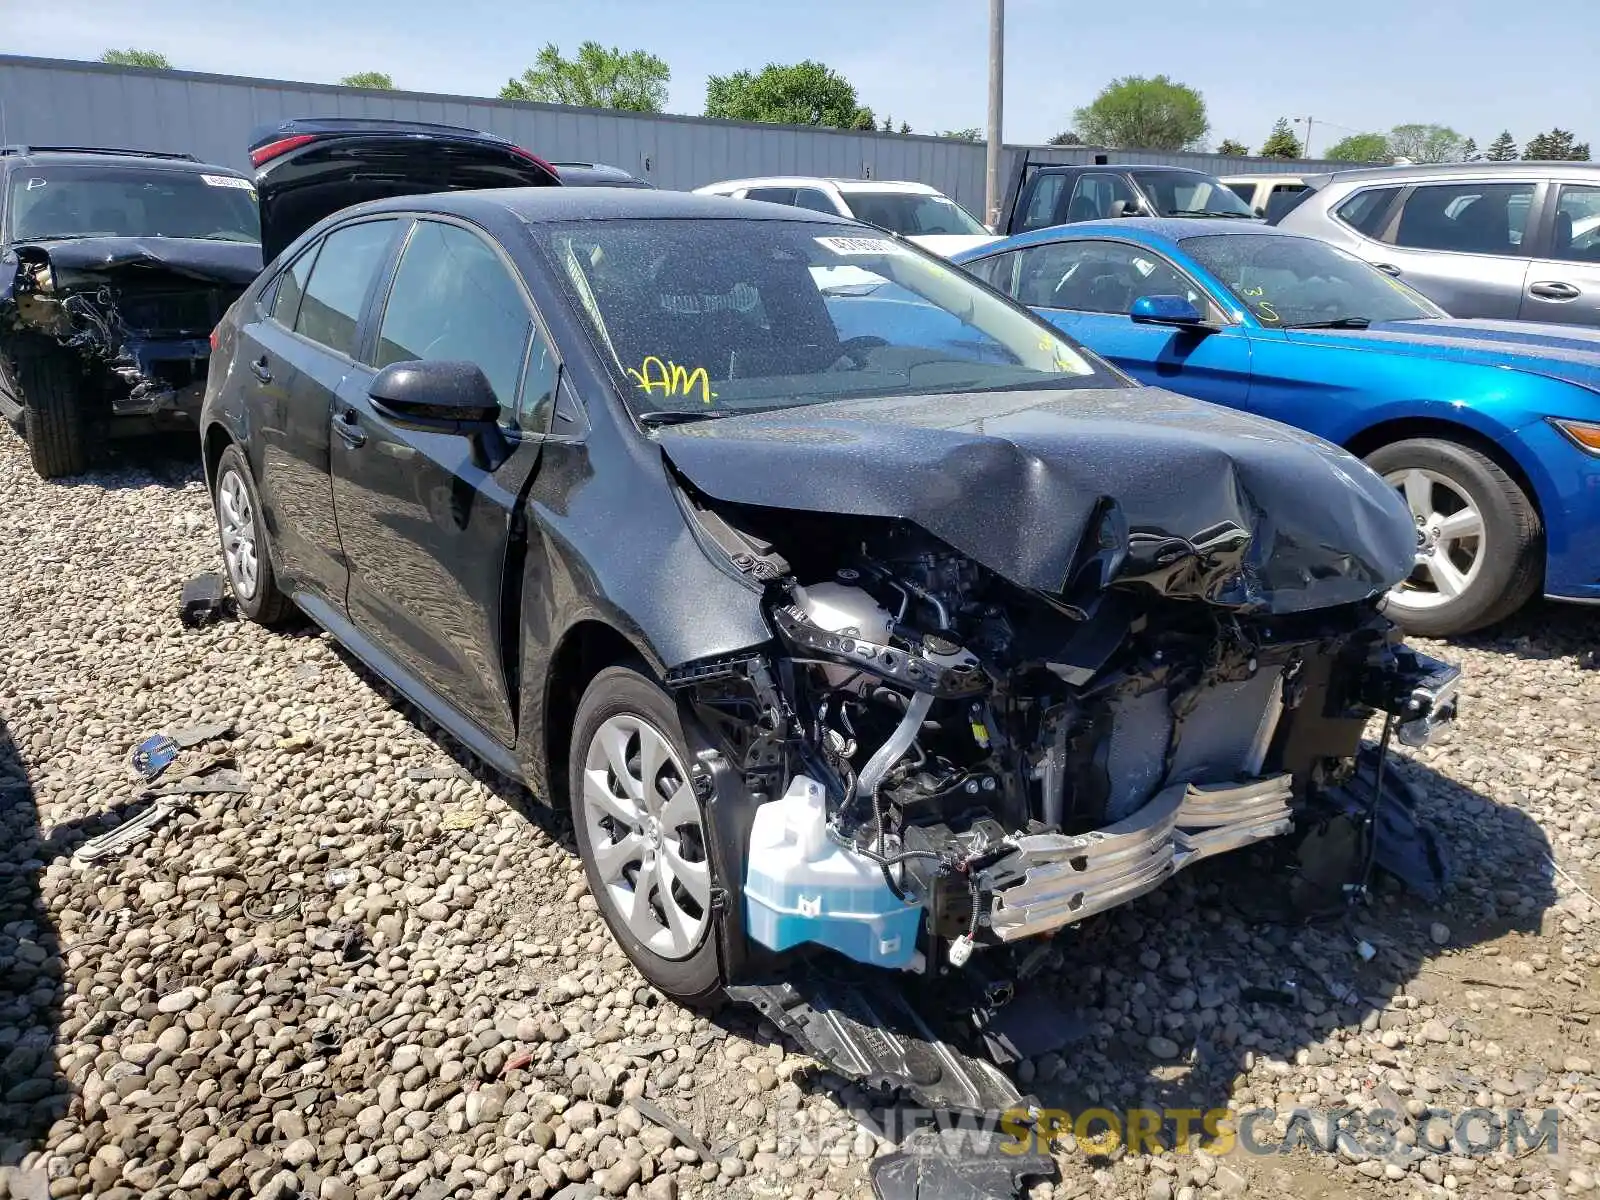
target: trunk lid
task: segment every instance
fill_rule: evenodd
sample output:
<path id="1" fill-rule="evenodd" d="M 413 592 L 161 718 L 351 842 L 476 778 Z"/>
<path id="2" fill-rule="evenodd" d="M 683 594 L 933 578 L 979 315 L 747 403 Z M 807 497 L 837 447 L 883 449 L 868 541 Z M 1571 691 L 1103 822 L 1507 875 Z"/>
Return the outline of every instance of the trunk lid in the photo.
<path id="1" fill-rule="evenodd" d="M 358 118 L 300 118 L 259 130 L 249 146 L 260 203 L 263 256 L 268 263 L 308 228 L 332 213 L 365 201 L 412 194 L 505 187 L 560 186 L 562 180 L 552 166 L 529 151 L 497 135 L 455 126 Z"/>

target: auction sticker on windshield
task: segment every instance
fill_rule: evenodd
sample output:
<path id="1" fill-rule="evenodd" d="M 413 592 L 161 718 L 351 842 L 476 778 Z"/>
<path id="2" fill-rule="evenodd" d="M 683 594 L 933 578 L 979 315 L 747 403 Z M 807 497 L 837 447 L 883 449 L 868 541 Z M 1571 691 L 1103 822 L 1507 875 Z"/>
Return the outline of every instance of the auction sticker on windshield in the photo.
<path id="1" fill-rule="evenodd" d="M 202 174 L 201 178 L 208 185 L 216 187 L 224 187 L 235 188 L 254 192 L 254 186 L 249 180 L 237 177 L 206 174 Z"/>
<path id="2" fill-rule="evenodd" d="M 875 237 L 857 237 L 827 236 L 814 238 L 818 244 L 840 256 L 893 254 L 904 252 L 902 247 L 892 239 Z"/>

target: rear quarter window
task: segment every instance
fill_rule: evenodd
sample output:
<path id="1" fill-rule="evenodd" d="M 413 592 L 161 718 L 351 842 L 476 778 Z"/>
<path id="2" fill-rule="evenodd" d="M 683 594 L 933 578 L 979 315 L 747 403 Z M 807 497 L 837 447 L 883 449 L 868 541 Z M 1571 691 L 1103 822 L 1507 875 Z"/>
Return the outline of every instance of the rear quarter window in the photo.
<path id="1" fill-rule="evenodd" d="M 1367 237 L 1376 239 L 1380 237 L 1394 200 L 1402 189 L 1398 187 L 1381 187 L 1360 190 L 1336 208 L 1335 215 L 1340 221 Z"/>

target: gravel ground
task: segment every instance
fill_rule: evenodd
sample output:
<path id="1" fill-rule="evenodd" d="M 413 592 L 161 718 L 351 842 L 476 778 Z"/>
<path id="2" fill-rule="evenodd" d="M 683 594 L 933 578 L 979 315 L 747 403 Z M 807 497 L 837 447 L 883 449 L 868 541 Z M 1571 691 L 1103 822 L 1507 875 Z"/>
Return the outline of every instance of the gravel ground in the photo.
<path id="1" fill-rule="evenodd" d="M 184 453 L 49 486 L 33 478 L 17 438 L 0 431 L 0 1196 L 389 1198 L 463 1196 L 859 1196 L 890 1112 L 845 1087 L 737 1010 L 706 1019 L 659 998 L 629 967 L 599 922 L 563 823 L 480 769 L 313 629 L 274 635 L 235 621 L 194 633 L 175 620 L 181 582 L 217 564 L 207 497 Z M 1591 1190 L 1600 1164 L 1599 903 L 1595 733 L 1600 674 L 1581 666 L 1600 624 L 1582 611 L 1540 606 L 1491 636 L 1430 648 L 1468 668 L 1463 720 L 1441 743 L 1400 762 L 1453 851 L 1458 880 L 1438 910 L 1383 889 L 1353 923 L 1376 953 L 1363 962 L 1351 930 L 1294 928 L 1266 921 L 1257 901 L 1274 893 L 1250 859 L 1218 860 L 1073 935 L 1057 985 L 1081 1036 L 1067 1051 L 1021 1065 L 1021 1081 L 1054 1108 L 1274 1109 L 1252 1129 L 1256 1144 L 1276 1145 L 1297 1107 L 1317 1118 L 1285 1154 L 1110 1150 L 1062 1139 L 1062 1182 L 1033 1194 L 1192 1200 L 1219 1195 L 1552 1196 Z M 137 794 L 125 756 L 148 733 L 218 720 L 236 723 L 231 749 L 248 794 L 203 797 L 128 853 L 77 866 L 71 850 L 117 823 Z M 1560 1148 L 1517 1155 L 1417 1148 L 1449 1127 L 1416 1119 L 1429 1108 L 1558 1111 Z M 1323 1113 L 1378 1106 L 1405 1114 L 1391 1150 L 1321 1134 Z M 644 1118 L 631 1102 L 644 1095 L 683 1123 L 675 1134 Z"/>

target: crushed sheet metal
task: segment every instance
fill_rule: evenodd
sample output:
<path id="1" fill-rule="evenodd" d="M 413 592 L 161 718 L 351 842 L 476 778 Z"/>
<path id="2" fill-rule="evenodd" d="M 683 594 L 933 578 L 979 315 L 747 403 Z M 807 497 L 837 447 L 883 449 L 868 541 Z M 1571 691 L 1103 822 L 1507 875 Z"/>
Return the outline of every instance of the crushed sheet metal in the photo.
<path id="1" fill-rule="evenodd" d="M 1108 499 L 1115 502 L 1129 532 L 1129 555 L 1117 578 L 1144 581 L 1159 592 L 1249 611 L 1302 612 L 1360 601 L 1385 592 L 1414 569 L 1415 528 L 1399 495 L 1352 455 L 1301 430 L 1150 387 L 912 396 L 808 405 L 663 428 L 655 433 L 668 459 L 700 492 L 725 503 L 908 520 L 1009 581 L 1048 593 L 1061 592 Z"/>

